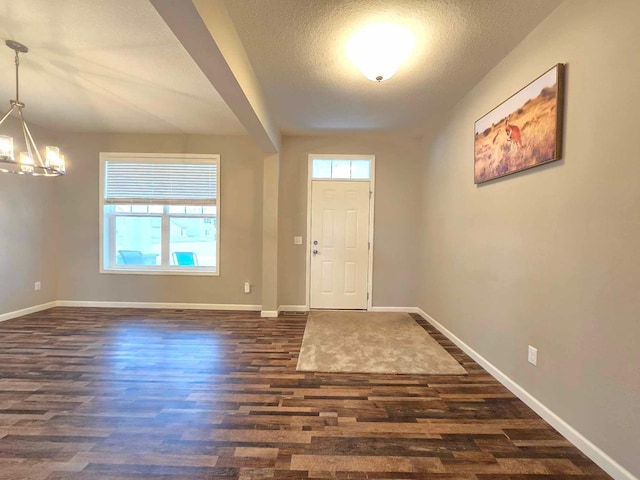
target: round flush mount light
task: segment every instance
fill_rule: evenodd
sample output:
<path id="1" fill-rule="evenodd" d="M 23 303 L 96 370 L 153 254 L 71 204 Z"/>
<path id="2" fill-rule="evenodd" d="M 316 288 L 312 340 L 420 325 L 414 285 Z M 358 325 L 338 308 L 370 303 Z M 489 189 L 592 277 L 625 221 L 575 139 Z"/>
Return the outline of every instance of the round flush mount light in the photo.
<path id="1" fill-rule="evenodd" d="M 366 78 L 373 81 L 381 82 L 390 78 L 397 72 L 402 63 L 408 59 L 414 49 L 416 41 L 413 32 L 407 27 L 391 23 L 374 23 L 366 26 L 355 33 L 347 43 L 347 55 L 354 64 L 359 67 Z"/>

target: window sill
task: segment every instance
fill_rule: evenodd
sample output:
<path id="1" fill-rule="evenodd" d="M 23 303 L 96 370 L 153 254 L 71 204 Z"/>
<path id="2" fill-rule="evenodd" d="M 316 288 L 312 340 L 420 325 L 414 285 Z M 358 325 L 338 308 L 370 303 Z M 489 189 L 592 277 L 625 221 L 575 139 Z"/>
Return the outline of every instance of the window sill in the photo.
<path id="1" fill-rule="evenodd" d="M 155 269 L 111 268 L 110 269 L 100 268 L 100 274 L 114 274 L 137 275 L 152 275 L 175 276 L 218 276 L 220 275 L 218 271 L 213 271 L 201 269 L 175 269 L 167 270 Z"/>

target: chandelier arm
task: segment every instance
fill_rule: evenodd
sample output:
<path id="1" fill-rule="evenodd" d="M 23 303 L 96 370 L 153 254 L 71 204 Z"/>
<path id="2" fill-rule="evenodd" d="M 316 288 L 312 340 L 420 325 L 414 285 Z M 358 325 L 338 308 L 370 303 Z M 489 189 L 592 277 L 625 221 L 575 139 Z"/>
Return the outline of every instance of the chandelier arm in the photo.
<path id="1" fill-rule="evenodd" d="M 7 119 L 14 110 L 17 107 L 14 105 L 12 105 L 8 112 L 4 115 L 0 121 L 0 125 Z"/>
<path id="2" fill-rule="evenodd" d="M 22 109 L 19 109 L 20 117 L 22 121 L 24 134 L 25 134 L 25 140 L 27 144 L 27 149 L 28 147 L 30 157 L 35 161 L 36 160 L 33 156 L 33 150 L 32 152 L 31 144 L 34 150 L 38 160 L 41 167 L 45 167 L 45 165 L 35 142 L 32 137 L 31 133 L 22 113 Z"/>
<path id="3" fill-rule="evenodd" d="M 35 160 L 32 153 L 32 148 L 28 138 L 27 130 L 26 129 L 26 125 L 23 119 L 22 124 L 23 135 L 24 137 L 28 155 L 35 163 Z"/>

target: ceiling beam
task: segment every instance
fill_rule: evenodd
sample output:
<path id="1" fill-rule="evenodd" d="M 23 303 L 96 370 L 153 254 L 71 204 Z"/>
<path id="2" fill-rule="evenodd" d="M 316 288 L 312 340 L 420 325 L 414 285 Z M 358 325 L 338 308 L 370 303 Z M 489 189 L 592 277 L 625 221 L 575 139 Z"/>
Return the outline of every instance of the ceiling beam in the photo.
<path id="1" fill-rule="evenodd" d="M 267 153 L 277 153 L 280 147 L 280 136 L 277 128 L 269 114 L 260 85 L 232 21 L 222 0 L 198 0 L 186 1 L 164 0 L 149 0 L 202 71 L 260 148 Z"/>

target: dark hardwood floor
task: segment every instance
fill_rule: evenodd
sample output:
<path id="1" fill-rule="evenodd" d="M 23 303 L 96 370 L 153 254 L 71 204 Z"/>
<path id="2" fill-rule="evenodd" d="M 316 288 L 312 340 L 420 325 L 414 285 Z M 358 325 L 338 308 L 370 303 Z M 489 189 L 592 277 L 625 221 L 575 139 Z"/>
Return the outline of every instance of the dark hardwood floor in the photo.
<path id="1" fill-rule="evenodd" d="M 260 320 L 258 313 L 159 310 L 58 308 L 0 323 L 0 479 L 272 479 L 342 478 L 357 479 L 560 479 L 609 478 L 606 474 L 424 320 L 419 321 L 470 373 L 463 376 L 425 376 L 297 373 L 295 369 L 306 319 L 303 315 Z"/>

